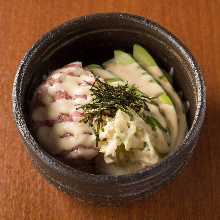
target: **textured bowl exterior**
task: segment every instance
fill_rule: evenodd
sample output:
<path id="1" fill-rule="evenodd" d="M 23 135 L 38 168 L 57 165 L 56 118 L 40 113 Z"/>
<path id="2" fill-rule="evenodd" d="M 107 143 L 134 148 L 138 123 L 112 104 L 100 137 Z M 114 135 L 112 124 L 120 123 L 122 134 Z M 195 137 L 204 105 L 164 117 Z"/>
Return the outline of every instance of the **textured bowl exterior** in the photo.
<path id="1" fill-rule="evenodd" d="M 179 40 L 166 30 L 159 25 L 142 17 L 121 13 L 109 13 L 84 16 L 67 22 L 43 36 L 26 54 L 19 65 L 14 82 L 13 89 L 13 111 L 17 127 L 36 168 L 40 171 L 47 180 L 61 190 L 76 198 L 99 205 L 117 205 L 138 199 L 145 198 L 176 176 L 182 169 L 189 159 L 197 142 L 204 118 L 206 106 L 205 86 L 200 68 L 191 54 Z M 46 152 L 38 143 L 32 134 L 30 126 L 27 118 L 28 106 L 27 101 L 42 78 L 39 74 L 42 64 L 43 72 L 46 68 L 48 72 L 70 61 L 78 58 L 76 53 L 72 55 L 72 51 L 81 49 L 85 53 L 79 54 L 79 60 L 83 60 L 85 56 L 91 57 L 90 52 L 94 54 L 95 42 L 100 49 L 100 53 L 105 50 L 110 51 L 116 47 L 128 49 L 134 42 L 138 42 L 149 47 L 150 51 L 161 59 L 163 64 L 172 60 L 175 68 L 181 72 L 176 79 L 178 87 L 183 91 L 185 98 L 190 100 L 189 129 L 183 142 L 174 152 L 159 163 L 147 169 L 133 174 L 121 176 L 96 175 L 83 172 L 67 165 L 58 160 Z M 159 54 L 167 54 L 168 61 L 162 59 Z M 109 58 L 109 52 L 103 53 L 103 59 Z M 67 61 L 58 55 L 62 52 L 63 56 L 70 57 Z M 87 62 L 93 62 L 92 58 L 88 58 Z M 99 55 L 93 55 L 95 59 Z"/>

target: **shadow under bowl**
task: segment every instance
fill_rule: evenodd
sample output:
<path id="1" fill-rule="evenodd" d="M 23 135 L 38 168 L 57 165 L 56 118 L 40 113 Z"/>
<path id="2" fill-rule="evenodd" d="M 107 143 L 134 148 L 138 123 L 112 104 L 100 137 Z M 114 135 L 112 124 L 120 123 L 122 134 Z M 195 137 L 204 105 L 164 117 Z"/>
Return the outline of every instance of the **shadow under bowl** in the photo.
<path id="1" fill-rule="evenodd" d="M 69 21 L 47 33 L 38 41 L 33 46 L 26 54 L 22 60 L 17 71 L 13 87 L 13 110 L 16 123 L 21 136 L 35 165 L 44 177 L 63 191 L 79 199 L 103 205 L 114 205 L 146 197 L 170 180 L 173 179 L 186 163 L 191 155 L 198 138 L 204 118 L 206 106 L 205 87 L 200 68 L 189 51 L 177 38 L 159 25 L 142 17 L 128 14 L 118 13 L 108 13 L 85 16 Z M 182 91 L 185 99 L 190 103 L 190 107 L 187 117 L 189 129 L 183 142 L 177 148 L 177 150 L 168 156 L 159 163 L 151 167 L 133 174 L 120 176 L 98 175 L 83 172 L 62 162 L 45 151 L 43 147 L 39 145 L 34 136 L 31 128 L 31 124 L 29 120 L 29 109 L 30 101 L 35 90 L 50 72 L 68 63 L 75 61 L 82 61 L 84 65 L 94 63 L 100 64 L 113 56 L 113 49 L 122 49 L 126 51 L 131 52 L 134 43 L 139 43 L 149 50 L 159 63 L 161 67 L 168 71 L 171 66 L 175 71 L 174 80 L 176 89 Z"/>

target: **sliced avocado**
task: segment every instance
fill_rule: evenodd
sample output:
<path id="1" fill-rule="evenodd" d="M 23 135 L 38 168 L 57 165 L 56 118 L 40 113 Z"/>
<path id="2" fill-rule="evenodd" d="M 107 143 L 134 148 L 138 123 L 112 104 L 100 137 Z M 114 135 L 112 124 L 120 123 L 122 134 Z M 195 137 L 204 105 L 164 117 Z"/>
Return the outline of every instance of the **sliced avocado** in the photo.
<path id="1" fill-rule="evenodd" d="M 123 65 L 123 66 L 132 64 L 136 65 L 133 67 L 132 65 L 130 68 L 136 76 L 138 79 L 139 77 L 141 81 L 144 80 L 148 81 L 148 83 L 156 83 L 157 81 L 143 69 L 142 68 L 135 60 L 131 55 L 123 51 L 119 50 L 115 50 L 114 53 L 114 59 L 112 59 L 103 64 L 108 70 L 109 65 L 110 66 L 115 66 Z M 162 96 L 158 99 L 164 104 L 168 104 L 172 105 L 173 104 L 171 100 L 166 94 L 161 86 L 155 84 L 155 89 L 157 86 L 157 90 L 161 89 L 160 90 L 162 94 Z M 110 67 L 110 71 L 112 70 L 112 73 L 115 74 L 119 74 L 120 71 L 117 71 L 114 67 L 111 69 Z M 128 81 L 129 82 L 128 78 L 126 78 L 124 74 L 120 74 L 120 77 L 123 79 Z M 145 49 L 136 44 L 136 48 L 140 49 L 142 51 Z M 148 76 L 148 80 L 146 77 L 143 79 L 142 80 L 141 75 L 146 75 Z M 141 89 L 143 88 L 138 88 L 143 92 L 145 92 Z"/>
<path id="2" fill-rule="evenodd" d="M 170 75 L 163 72 L 157 64 L 154 59 L 145 48 L 144 49 L 141 45 L 135 44 L 133 47 L 133 55 L 136 61 L 147 71 L 153 76 L 155 80 L 157 80 L 167 93 L 169 96 L 168 98 L 164 96 L 165 97 L 162 96 L 161 100 L 167 102 L 168 105 L 172 99 L 176 109 L 177 114 L 179 123 L 179 130 L 177 140 L 177 145 L 180 144 L 184 137 L 187 129 L 186 114 L 185 116 L 183 104 L 180 98 L 174 89 L 172 85 L 172 80 Z"/>
<path id="3" fill-rule="evenodd" d="M 157 105 L 160 111 L 164 116 L 171 131 L 171 140 L 172 146 L 175 146 L 177 134 L 178 134 L 178 124 L 176 111 L 174 106 L 161 85 L 157 83 L 157 81 L 144 69 L 139 65 L 131 55 L 126 53 L 118 50 L 113 53 L 115 54 L 114 59 L 112 59 L 106 63 L 103 64 L 106 69 L 111 72 L 118 76 L 123 80 L 127 81 L 130 85 L 134 85 L 142 92 L 146 95 L 150 97 L 156 97 L 153 100 Z M 164 106 L 163 104 L 169 104 L 168 106 Z"/>
<path id="4" fill-rule="evenodd" d="M 155 66 L 157 65 L 153 57 L 149 54 L 147 50 L 141 46 L 137 44 L 134 44 L 133 49 L 133 57 L 138 61 L 140 65 L 145 66 Z"/>
<path id="5" fill-rule="evenodd" d="M 102 70 L 102 67 L 100 65 L 96 64 L 91 64 L 87 66 L 85 66 L 89 69 L 94 69 L 101 68 Z"/>
<path id="6" fill-rule="evenodd" d="M 114 81 L 120 80 L 119 77 L 116 76 L 112 73 L 104 69 L 99 65 L 95 64 L 90 64 L 92 65 L 88 65 L 87 67 L 91 72 L 97 76 L 98 76 L 104 79 L 105 80 L 116 80 Z"/>
<path id="7" fill-rule="evenodd" d="M 120 50 L 115 50 L 114 53 L 115 60 L 117 64 L 125 65 L 135 63 L 135 61 L 131 55 Z"/>
<path id="8" fill-rule="evenodd" d="M 164 93 L 160 95 L 159 98 L 161 102 L 161 103 L 166 104 L 173 105 L 173 104 L 169 96 Z"/>
<path id="9" fill-rule="evenodd" d="M 124 81 L 123 81 L 118 77 L 114 74 L 109 71 L 102 68 L 102 66 L 95 64 L 90 64 L 92 65 L 88 65 L 86 68 L 90 70 L 93 74 L 102 78 L 103 79 L 109 84 L 113 86 L 121 85 L 125 83 Z"/>

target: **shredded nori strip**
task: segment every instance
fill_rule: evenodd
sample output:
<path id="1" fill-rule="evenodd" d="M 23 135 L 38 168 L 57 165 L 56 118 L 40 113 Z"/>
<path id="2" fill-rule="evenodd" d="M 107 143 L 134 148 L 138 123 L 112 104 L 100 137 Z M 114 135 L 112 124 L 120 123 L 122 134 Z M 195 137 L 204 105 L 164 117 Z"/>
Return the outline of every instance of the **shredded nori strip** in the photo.
<path id="1" fill-rule="evenodd" d="M 131 109 L 137 113 L 145 122 L 151 126 L 154 131 L 158 127 L 164 131 L 166 130 L 159 122 L 155 117 L 151 116 L 147 116 L 142 112 L 149 112 L 149 107 L 148 109 L 147 103 L 153 103 L 154 97 L 149 97 L 140 92 L 134 85 L 128 85 L 127 81 L 123 84 L 120 84 L 116 86 L 113 86 L 97 78 L 93 84 L 90 89 L 93 98 L 91 102 L 81 106 L 80 108 L 84 111 L 85 115 L 82 121 L 89 124 L 94 130 L 98 144 L 99 138 L 99 130 L 103 127 L 104 123 L 104 116 L 114 117 L 118 109 L 128 114 L 132 118 L 133 116 L 131 112 Z"/>

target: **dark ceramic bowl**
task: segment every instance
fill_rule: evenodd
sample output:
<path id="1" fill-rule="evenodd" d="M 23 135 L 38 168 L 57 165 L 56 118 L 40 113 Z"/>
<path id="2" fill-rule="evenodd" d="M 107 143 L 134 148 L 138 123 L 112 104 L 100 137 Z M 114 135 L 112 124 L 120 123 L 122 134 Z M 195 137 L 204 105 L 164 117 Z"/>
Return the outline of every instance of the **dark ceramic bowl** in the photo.
<path id="1" fill-rule="evenodd" d="M 84 16 L 65 23 L 57 28 L 47 33 L 38 41 L 33 46 L 26 54 L 19 65 L 16 75 L 13 87 L 13 109 L 14 115 L 19 132 L 24 141 L 32 159 L 35 165 L 44 176 L 61 190 L 77 198 L 98 204 L 107 205 L 117 204 L 142 198 L 147 196 L 158 189 L 167 182 L 175 177 L 187 162 L 192 153 L 198 138 L 204 118 L 206 105 L 204 81 L 199 67 L 189 51 L 177 38 L 159 25 L 142 17 L 127 14 L 115 13 L 99 14 L 88 16 Z M 62 162 L 49 154 L 39 145 L 31 131 L 31 126 L 28 119 L 29 103 L 35 89 L 41 82 L 45 74 L 70 62 L 78 60 L 83 62 L 84 65 L 92 63 L 100 63 L 112 57 L 114 49 L 123 49 L 131 52 L 133 43 L 139 43 L 147 48 L 157 60 L 163 68 L 168 69 L 174 66 L 175 72 L 174 80 L 176 88 L 182 91 L 185 99 L 189 100 L 190 108 L 187 117 L 188 119 L 189 129 L 184 140 L 175 152 L 163 159 L 159 164 L 133 174 L 115 177 L 113 176 L 89 174 L 72 167 Z"/>

